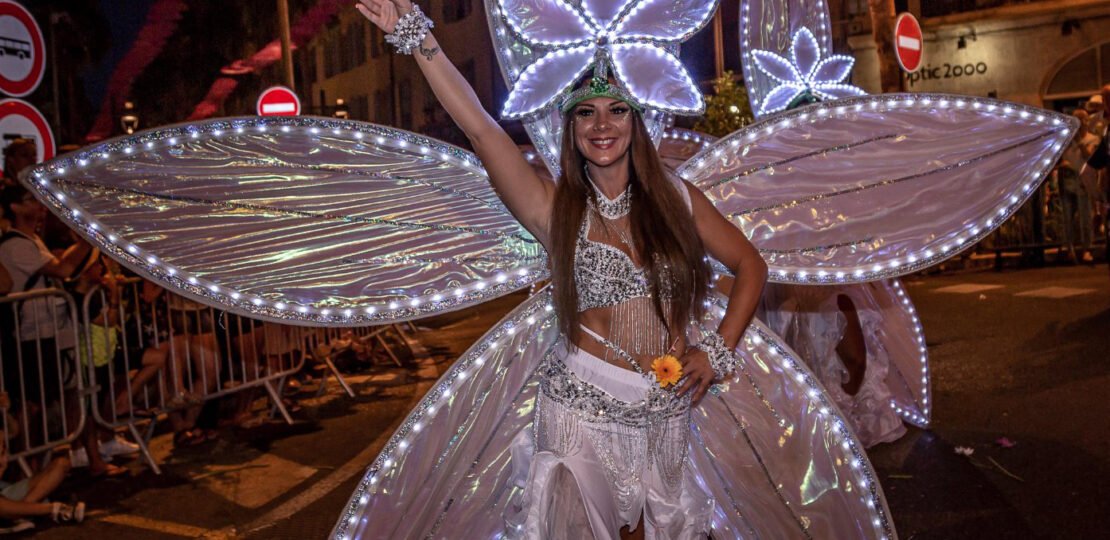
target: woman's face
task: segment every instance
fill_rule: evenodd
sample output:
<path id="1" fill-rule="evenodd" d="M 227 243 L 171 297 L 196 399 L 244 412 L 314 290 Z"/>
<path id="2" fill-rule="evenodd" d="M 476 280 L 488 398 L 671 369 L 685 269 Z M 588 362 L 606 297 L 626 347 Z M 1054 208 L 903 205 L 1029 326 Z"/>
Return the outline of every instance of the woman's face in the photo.
<path id="1" fill-rule="evenodd" d="M 22 199 L 11 204 L 11 208 L 17 219 L 22 219 L 37 226 L 46 217 L 47 209 L 29 191 L 24 193 Z"/>
<path id="2" fill-rule="evenodd" d="M 630 146 L 633 128 L 632 116 L 634 112 L 630 106 L 622 101 L 606 97 L 596 97 L 578 104 L 571 112 L 573 133 L 576 146 L 588 162 L 600 167 L 608 166 L 625 156 Z"/>

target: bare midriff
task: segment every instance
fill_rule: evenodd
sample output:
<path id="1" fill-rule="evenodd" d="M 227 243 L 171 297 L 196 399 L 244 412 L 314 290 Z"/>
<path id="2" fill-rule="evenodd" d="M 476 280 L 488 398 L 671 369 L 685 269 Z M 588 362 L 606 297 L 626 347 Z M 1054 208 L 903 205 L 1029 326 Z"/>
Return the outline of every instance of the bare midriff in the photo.
<path id="1" fill-rule="evenodd" d="M 633 371 L 633 367 L 629 365 L 626 359 L 612 351 L 606 346 L 584 332 L 579 331 L 573 344 L 583 351 L 618 367 Z M 579 313 L 579 323 L 589 329 L 612 342 L 614 338 L 608 334 L 612 325 L 612 307 L 593 308 Z M 673 349 L 669 351 L 665 350 L 647 351 L 637 355 L 630 347 L 621 347 L 634 358 L 645 373 L 650 373 L 652 361 L 659 356 L 668 353 L 680 359 L 686 350 L 686 342 L 684 336 L 677 336 L 670 339 L 667 348 L 671 348 L 669 343 L 674 343 Z"/>

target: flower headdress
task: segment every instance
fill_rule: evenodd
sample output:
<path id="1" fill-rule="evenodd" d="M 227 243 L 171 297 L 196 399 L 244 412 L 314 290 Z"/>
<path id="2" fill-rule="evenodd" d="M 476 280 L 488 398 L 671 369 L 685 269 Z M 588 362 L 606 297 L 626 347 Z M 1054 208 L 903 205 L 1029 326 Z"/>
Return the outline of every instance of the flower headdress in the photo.
<path id="1" fill-rule="evenodd" d="M 696 85 L 676 56 L 677 46 L 706 24 L 716 7 L 718 0 L 583 0 L 573 4 L 565 0 L 497 0 L 501 16 L 518 40 L 532 50 L 534 60 L 518 73 L 513 73 L 512 90 L 503 110 L 505 118 L 521 118 L 533 115 L 558 104 L 565 111 L 568 103 L 599 95 L 615 96 L 642 109 L 650 108 L 670 114 L 697 115 L 704 111 L 704 100 Z M 571 93 L 571 88 L 592 66 L 596 83 Z M 608 83 L 610 68 L 616 84 Z"/>

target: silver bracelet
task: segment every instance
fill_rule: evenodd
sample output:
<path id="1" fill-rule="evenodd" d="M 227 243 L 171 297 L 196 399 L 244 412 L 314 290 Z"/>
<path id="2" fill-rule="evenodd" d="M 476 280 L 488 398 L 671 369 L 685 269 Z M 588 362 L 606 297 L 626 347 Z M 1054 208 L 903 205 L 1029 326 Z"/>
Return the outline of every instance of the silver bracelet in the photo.
<path id="1" fill-rule="evenodd" d="M 739 357 L 734 350 L 729 348 L 725 343 L 723 338 L 717 331 L 703 330 L 701 341 L 693 346 L 707 353 L 710 364 L 715 374 L 717 379 L 722 379 L 737 368 L 740 362 Z"/>
<path id="2" fill-rule="evenodd" d="M 434 27 L 434 22 L 422 12 L 418 5 L 414 4 L 410 12 L 400 17 L 396 24 L 393 32 L 385 36 L 386 42 L 394 46 L 399 53 L 410 55 L 421 46 L 430 29 Z"/>

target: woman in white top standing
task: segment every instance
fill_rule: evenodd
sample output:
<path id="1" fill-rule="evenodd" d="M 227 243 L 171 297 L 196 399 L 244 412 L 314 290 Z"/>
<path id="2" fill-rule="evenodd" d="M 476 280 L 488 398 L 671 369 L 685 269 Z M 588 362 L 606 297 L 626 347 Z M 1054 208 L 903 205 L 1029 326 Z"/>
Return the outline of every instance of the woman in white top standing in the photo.
<path id="1" fill-rule="evenodd" d="M 666 175 L 641 116 L 643 109 L 600 65 L 558 104 L 564 115 L 560 178 L 554 184 L 540 179 L 499 124 L 483 109 L 474 92 L 440 48 L 422 14 L 407 0 L 362 0 L 357 9 L 413 55 L 436 96 L 472 144 L 505 206 L 547 249 L 552 266 L 554 304 L 565 346 L 545 360 L 534 422 L 535 438 L 522 505 L 506 513 L 509 536 L 536 538 L 613 538 L 646 534 L 648 538 L 703 538 L 708 531 L 712 503 L 691 480 L 685 465 L 690 406 L 702 398 L 712 382 L 733 370 L 738 362 L 733 351 L 752 318 L 766 275 L 766 264 L 744 235 L 717 211 L 700 191 Z M 711 284 L 707 254 L 728 266 L 737 275 L 720 328 L 691 332 L 691 321 L 698 319 Z M 607 422 L 588 421 L 578 407 L 585 398 L 607 414 Z"/>

